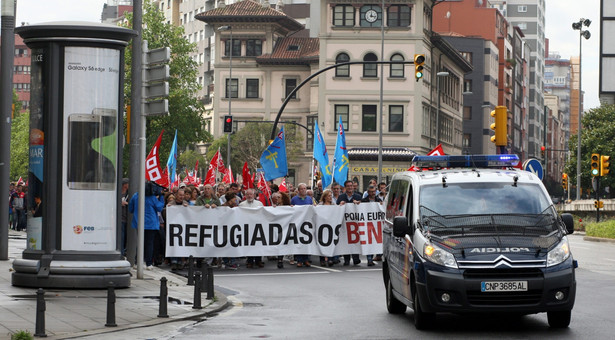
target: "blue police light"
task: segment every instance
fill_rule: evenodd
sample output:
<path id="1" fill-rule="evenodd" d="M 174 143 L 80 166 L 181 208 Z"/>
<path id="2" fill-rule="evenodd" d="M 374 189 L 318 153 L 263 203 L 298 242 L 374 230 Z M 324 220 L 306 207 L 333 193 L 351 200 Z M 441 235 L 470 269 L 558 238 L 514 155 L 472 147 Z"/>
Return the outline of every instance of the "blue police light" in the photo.
<path id="1" fill-rule="evenodd" d="M 445 156 L 425 156 L 415 155 L 412 161 L 413 165 L 419 168 L 466 168 L 511 167 L 516 166 L 519 162 L 519 156 L 512 154 L 503 154 L 499 155 L 463 155 L 455 156 L 451 155 Z"/>

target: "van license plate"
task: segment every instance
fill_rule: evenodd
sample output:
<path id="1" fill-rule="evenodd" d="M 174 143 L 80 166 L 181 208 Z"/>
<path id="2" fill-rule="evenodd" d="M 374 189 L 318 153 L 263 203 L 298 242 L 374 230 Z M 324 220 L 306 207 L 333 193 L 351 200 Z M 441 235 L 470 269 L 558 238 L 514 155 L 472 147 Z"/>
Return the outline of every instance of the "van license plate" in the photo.
<path id="1" fill-rule="evenodd" d="M 518 291 L 528 291 L 527 285 L 528 287 L 527 281 L 486 281 L 481 283 L 481 292 L 497 292 Z"/>

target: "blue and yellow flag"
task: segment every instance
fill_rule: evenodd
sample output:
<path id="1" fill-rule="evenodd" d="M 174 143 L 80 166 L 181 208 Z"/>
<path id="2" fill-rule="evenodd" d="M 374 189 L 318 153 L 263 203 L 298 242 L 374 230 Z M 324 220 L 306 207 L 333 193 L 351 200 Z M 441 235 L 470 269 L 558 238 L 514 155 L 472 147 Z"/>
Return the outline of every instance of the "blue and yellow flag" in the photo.
<path id="1" fill-rule="evenodd" d="M 286 150 L 284 128 L 282 127 L 274 140 L 266 149 L 261 156 L 260 163 L 264 172 L 264 176 L 267 181 L 286 176 L 288 171 Z"/>
<path id="2" fill-rule="evenodd" d="M 314 141 L 313 156 L 316 161 L 318 161 L 320 171 L 322 174 L 321 180 L 323 189 L 327 187 L 331 184 L 332 175 L 331 171 L 331 167 L 329 165 L 329 160 L 327 151 L 325 143 L 318 126 L 317 122 L 315 122 L 314 135 Z"/>
<path id="3" fill-rule="evenodd" d="M 348 173 L 349 163 L 348 152 L 346 146 L 344 130 L 341 115 L 339 117 L 338 129 L 338 133 L 337 137 L 335 150 L 333 164 L 334 168 L 333 175 L 334 181 L 342 185 L 343 186 L 345 181 L 348 179 Z"/>

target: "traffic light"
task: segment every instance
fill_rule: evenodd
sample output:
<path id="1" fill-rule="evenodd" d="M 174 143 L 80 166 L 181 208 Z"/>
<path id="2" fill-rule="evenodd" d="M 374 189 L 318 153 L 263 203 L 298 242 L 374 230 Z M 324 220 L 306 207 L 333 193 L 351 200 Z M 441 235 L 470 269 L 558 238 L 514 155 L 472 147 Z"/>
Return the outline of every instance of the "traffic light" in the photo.
<path id="1" fill-rule="evenodd" d="M 597 209 L 603 208 L 604 206 L 604 202 L 602 201 L 594 201 L 594 207 Z"/>
<path id="2" fill-rule="evenodd" d="M 232 133 L 233 129 L 233 119 L 232 115 L 225 115 L 224 118 L 223 132 L 226 133 Z"/>
<path id="3" fill-rule="evenodd" d="M 599 170 L 600 166 L 599 162 L 600 160 L 600 155 L 596 153 L 593 153 L 591 156 L 591 175 L 594 176 L 599 176 L 600 172 Z"/>
<path id="4" fill-rule="evenodd" d="M 546 150 L 545 146 L 541 146 L 541 157 L 544 158 L 545 156 L 545 150 Z"/>
<path id="5" fill-rule="evenodd" d="M 610 156 L 601 155 L 600 158 L 600 176 L 606 176 L 610 171 L 609 167 L 610 165 L 610 161 L 609 163 L 610 157 Z"/>
<path id="6" fill-rule="evenodd" d="M 568 177 L 567 173 L 563 173 L 562 176 L 562 186 L 565 191 L 569 190 L 568 189 Z"/>
<path id="7" fill-rule="evenodd" d="M 417 82 L 424 76 L 423 72 L 425 60 L 425 55 L 423 54 L 415 54 L 414 56 L 415 74 L 415 78 Z"/>
<path id="8" fill-rule="evenodd" d="M 494 117 L 494 123 L 489 127 L 495 131 L 495 135 L 491 137 L 491 141 L 495 143 L 497 147 L 498 146 L 507 146 L 507 108 L 504 106 L 496 106 L 495 110 L 491 111 L 491 116 Z"/>

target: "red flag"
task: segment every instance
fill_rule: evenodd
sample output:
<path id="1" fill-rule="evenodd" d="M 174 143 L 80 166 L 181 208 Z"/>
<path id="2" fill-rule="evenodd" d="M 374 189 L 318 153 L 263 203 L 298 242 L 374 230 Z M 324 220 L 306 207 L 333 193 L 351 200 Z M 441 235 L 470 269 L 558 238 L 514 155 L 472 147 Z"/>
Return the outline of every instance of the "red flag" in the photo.
<path id="1" fill-rule="evenodd" d="M 445 155 L 441 144 L 440 144 L 432 150 L 426 155 L 428 156 L 436 156 Z M 407 170 L 410 171 L 417 171 L 419 168 L 413 165 Z"/>
<path id="2" fill-rule="evenodd" d="M 195 166 L 195 168 L 193 174 L 192 182 L 198 185 L 199 184 L 198 177 L 198 161 L 197 159 Z"/>
<path id="3" fill-rule="evenodd" d="M 221 173 L 225 173 L 226 169 L 224 163 L 220 154 L 220 150 L 218 148 L 218 150 L 210 162 L 210 164 L 213 164 L 216 168 L 217 171 Z"/>
<path id="4" fill-rule="evenodd" d="M 257 186 L 261 193 L 259 196 L 259 200 L 263 203 L 264 206 L 270 206 L 271 199 L 271 192 L 267 182 L 264 177 L 264 174 L 261 172 L 259 172 L 259 178 Z"/>
<path id="5" fill-rule="evenodd" d="M 242 173 L 242 181 L 243 179 L 242 185 L 244 190 L 255 187 L 254 186 L 254 185 L 247 162 L 245 162 L 243 166 Z"/>
<path id="6" fill-rule="evenodd" d="M 280 185 L 279 186 L 279 191 L 282 192 L 286 192 L 287 194 L 288 190 L 286 182 L 286 178 L 284 177 Z"/>
<path id="7" fill-rule="evenodd" d="M 167 187 L 169 185 L 168 181 L 168 177 L 163 176 L 163 173 L 160 164 L 159 160 L 158 153 L 160 146 L 161 140 L 164 130 L 163 130 L 158 137 L 153 147 L 147 157 L 145 162 L 146 170 L 146 180 L 155 182 L 159 185 L 163 187 Z"/>
<path id="8" fill-rule="evenodd" d="M 227 170 L 224 175 L 223 180 L 224 183 L 228 184 L 235 183 L 234 178 L 230 164 Z"/>
<path id="9" fill-rule="evenodd" d="M 205 184 L 215 185 L 216 179 L 216 173 L 219 155 L 219 149 L 214 156 L 212 158 L 209 164 L 208 169 L 204 183 Z"/>
<path id="10" fill-rule="evenodd" d="M 16 184 L 17 186 L 25 184 L 23 182 L 23 181 L 22 177 L 20 176 Z"/>

